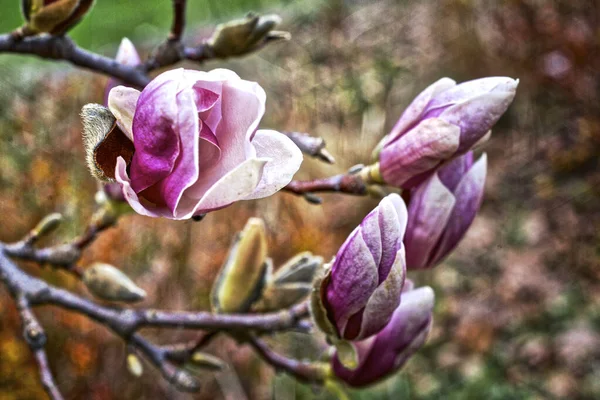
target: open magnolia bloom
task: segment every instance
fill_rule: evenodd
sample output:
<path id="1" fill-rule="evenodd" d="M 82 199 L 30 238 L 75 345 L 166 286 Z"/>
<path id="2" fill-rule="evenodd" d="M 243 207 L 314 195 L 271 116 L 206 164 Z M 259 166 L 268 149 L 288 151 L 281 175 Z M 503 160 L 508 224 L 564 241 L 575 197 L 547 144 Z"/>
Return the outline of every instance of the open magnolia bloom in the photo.
<path id="1" fill-rule="evenodd" d="M 185 219 L 227 206 L 238 200 L 249 200 L 270 196 L 289 183 L 302 162 L 302 154 L 293 142 L 281 133 L 271 130 L 256 130 L 265 110 L 266 93 L 257 83 L 243 80 L 234 72 L 224 69 L 218 69 L 207 72 L 179 69 L 160 74 L 141 91 L 119 85 L 109 92 L 108 107 L 116 119 L 116 125 L 133 144 L 133 152 L 116 158 L 114 178 L 122 187 L 126 200 L 136 212 L 147 216 Z"/>
<path id="2" fill-rule="evenodd" d="M 384 379 L 399 370 L 418 349 L 424 344 L 431 329 L 434 300 L 434 291 L 429 287 L 422 287 L 412 290 L 404 290 L 401 296 L 402 300 L 388 324 L 377 334 L 362 341 L 355 342 L 354 346 L 358 355 L 358 366 L 354 369 L 346 368 L 340 360 L 337 353 L 332 358 L 332 368 L 335 375 L 350 386 L 359 387 L 370 385 Z"/>

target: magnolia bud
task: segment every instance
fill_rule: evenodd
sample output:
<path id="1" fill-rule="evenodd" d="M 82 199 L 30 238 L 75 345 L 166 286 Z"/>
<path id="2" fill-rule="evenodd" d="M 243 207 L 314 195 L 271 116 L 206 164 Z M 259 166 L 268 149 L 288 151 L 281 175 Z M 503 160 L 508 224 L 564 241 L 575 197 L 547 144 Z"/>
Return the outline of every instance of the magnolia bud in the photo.
<path id="1" fill-rule="evenodd" d="M 267 268 L 267 243 L 264 222 L 258 218 L 250 218 L 242 231 L 238 234 L 230 248 L 229 253 L 213 287 L 211 298 L 212 307 L 214 311 L 222 313 L 231 313 L 248 311 L 255 300 L 259 297 L 264 284 Z"/>
<path id="2" fill-rule="evenodd" d="M 82 278 L 85 285 L 92 294 L 101 299 L 109 301 L 134 302 L 140 301 L 144 299 L 146 295 L 145 291 L 137 286 L 131 279 L 118 269 L 108 264 L 100 263 L 94 263 L 91 267 L 87 268 L 84 273 Z"/>
<path id="3" fill-rule="evenodd" d="M 206 369 L 214 371 L 219 371 L 225 369 L 226 365 L 221 359 L 217 357 L 200 351 L 195 351 L 189 361 L 189 367 L 192 369 L 200 368 L 198 369 Z"/>
<path id="4" fill-rule="evenodd" d="M 124 65 L 132 67 L 138 66 L 141 62 L 140 57 L 135 47 L 131 41 L 127 38 L 123 38 L 119 46 L 115 59 L 118 62 Z M 115 87 L 124 84 L 121 80 L 114 78 L 110 78 L 107 83 L 105 88 L 104 99 L 104 106 L 108 105 L 108 98 L 110 90 Z"/>
<path id="5" fill-rule="evenodd" d="M 434 299 L 434 294 L 432 289 L 428 287 L 424 287 L 413 290 L 402 292 L 402 300 L 388 324 L 379 333 L 364 340 L 352 343 L 359 363 L 353 368 L 347 368 L 338 350 L 332 359 L 332 368 L 334 373 L 339 379 L 352 386 L 357 387 L 367 386 L 387 377 L 400 369 L 408 360 L 425 342 L 431 328 Z"/>
<path id="6" fill-rule="evenodd" d="M 404 242 L 406 247 L 406 260 L 408 269 L 421 269 L 433 267 L 441 262 L 456 246 L 462 238 L 472 223 L 481 205 L 486 175 L 486 154 L 482 155 L 477 162 L 473 163 L 473 153 L 469 152 L 463 156 L 456 158 L 441 168 L 428 179 L 411 190 L 408 208 L 408 219 L 407 230 Z"/>
<path id="7" fill-rule="evenodd" d="M 136 377 L 140 377 L 143 373 L 143 366 L 140 360 L 136 355 L 132 354 L 128 354 L 127 357 L 127 367 L 129 371 L 132 375 Z"/>
<path id="8" fill-rule="evenodd" d="M 101 181 L 114 182 L 116 161 L 119 156 L 123 157 L 128 164 L 131 160 L 134 152 L 133 142 L 123 132 L 117 125 L 116 120 L 108 108 L 102 106 L 97 104 L 87 104 L 82 109 L 81 114 L 83 125 L 83 139 L 86 156 L 86 163 L 92 175 Z"/>
<path id="9" fill-rule="evenodd" d="M 399 294 L 402 289 L 406 273 L 404 247 L 402 243 L 406 227 L 407 213 L 405 204 L 397 194 L 391 194 L 383 199 L 377 207 L 363 219 L 361 223 L 349 236 L 341 247 L 328 270 L 322 279 L 317 280 L 312 303 L 316 323 L 333 341 L 348 340 L 361 340 L 376 333 L 386 325 L 400 301 Z"/>
<path id="10" fill-rule="evenodd" d="M 187 392 L 197 392 L 200 388 L 200 384 L 199 380 L 187 371 L 183 369 L 177 369 L 174 373 L 168 380 L 180 390 Z"/>
<path id="11" fill-rule="evenodd" d="M 267 281 L 260 298 L 252 307 L 253 311 L 262 312 L 273 311 L 287 308 L 305 298 L 312 291 L 312 282 L 316 271 L 322 266 L 323 262 L 322 257 L 312 255 L 310 252 L 304 252 L 295 256 L 289 260 L 273 275 L 269 275 Z"/>
<path id="12" fill-rule="evenodd" d="M 250 13 L 245 18 L 231 21 L 223 24 L 218 25 L 212 37 L 208 40 L 208 44 L 216 56 L 222 58 L 246 54 L 255 50 L 269 41 L 280 40 L 289 40 L 290 36 L 287 32 L 275 31 L 271 30 L 282 21 L 278 15 L 270 15 L 260 16 L 256 14 Z"/>
<path id="13" fill-rule="evenodd" d="M 27 22 L 20 30 L 20 36 L 28 36 L 40 33 L 48 33 L 54 35 L 59 35 L 63 34 L 76 25 L 90 9 L 94 0 L 22 0 L 21 3 L 23 15 Z"/>
<path id="14" fill-rule="evenodd" d="M 56 230 L 63 220 L 63 216 L 59 213 L 52 213 L 43 218 L 32 230 L 30 233 L 31 240 L 35 240 L 40 237 L 45 236 Z"/>
<path id="15" fill-rule="evenodd" d="M 515 97 L 518 81 L 507 77 L 488 77 L 458 84 L 448 78 L 443 78 L 431 85 L 418 95 L 404 112 L 383 143 L 379 152 L 379 168 L 382 179 L 385 183 L 406 189 L 411 188 L 425 180 L 447 161 L 464 154 L 474 147 L 479 145 L 489 134 L 491 128 L 505 112 Z"/>

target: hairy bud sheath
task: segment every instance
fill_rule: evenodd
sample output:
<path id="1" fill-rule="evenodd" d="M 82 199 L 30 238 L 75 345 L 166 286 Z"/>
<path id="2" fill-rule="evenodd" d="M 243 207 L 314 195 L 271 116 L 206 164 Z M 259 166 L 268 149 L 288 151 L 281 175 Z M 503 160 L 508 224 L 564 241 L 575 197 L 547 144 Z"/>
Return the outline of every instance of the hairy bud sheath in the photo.
<path id="1" fill-rule="evenodd" d="M 211 302 L 213 310 L 220 313 L 232 313 L 248 311 L 255 300 L 259 297 L 263 287 L 267 270 L 267 245 L 265 227 L 263 221 L 258 218 L 250 218 L 242 231 L 238 234 L 230 248 L 227 258 L 215 282 L 211 295 Z"/>
<path id="2" fill-rule="evenodd" d="M 477 162 L 473 163 L 473 153 L 469 152 L 465 155 L 452 160 L 424 182 L 415 187 L 411 192 L 408 208 L 408 224 L 405 238 L 407 269 L 414 269 L 430 268 L 440 263 L 456 246 L 462 238 L 472 223 L 481 205 L 483 197 L 487 166 L 487 159 L 484 153 Z"/>
<path id="3" fill-rule="evenodd" d="M 82 109 L 81 114 L 83 125 L 83 140 L 86 157 L 86 163 L 91 174 L 100 181 L 109 182 L 114 182 L 115 174 L 115 167 L 118 157 L 122 157 L 127 160 L 131 161 L 134 151 L 133 143 L 125 135 L 117 125 L 115 118 L 108 108 L 102 106 L 97 104 L 87 104 Z"/>
<path id="4" fill-rule="evenodd" d="M 413 187 L 426 179 L 445 162 L 465 153 L 488 137 L 492 127 L 505 112 L 515 96 L 518 80 L 505 77 L 490 77 L 457 84 L 449 78 L 443 78 L 433 84 L 418 95 L 405 111 L 392 130 L 380 146 L 379 163 L 374 166 L 385 183 L 406 189 Z"/>

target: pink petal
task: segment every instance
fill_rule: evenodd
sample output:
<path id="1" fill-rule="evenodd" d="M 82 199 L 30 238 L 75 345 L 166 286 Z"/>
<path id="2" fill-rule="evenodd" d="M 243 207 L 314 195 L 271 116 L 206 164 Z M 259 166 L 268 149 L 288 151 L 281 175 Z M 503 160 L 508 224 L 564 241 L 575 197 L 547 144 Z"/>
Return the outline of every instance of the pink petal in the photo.
<path id="1" fill-rule="evenodd" d="M 146 201 L 144 206 L 133 189 L 132 190 L 130 179 L 127 173 L 127 166 L 125 161 L 122 157 L 118 157 L 115 172 L 115 179 L 121 186 L 126 200 L 133 209 L 139 214 L 151 217 L 163 217 L 172 218 L 172 214 L 168 209 L 164 208 L 155 207 L 147 202 Z"/>
<path id="2" fill-rule="evenodd" d="M 408 222 L 406 235 L 404 239 L 406 250 L 406 261 L 408 269 L 415 269 L 429 267 L 428 262 L 447 224 L 456 202 L 454 195 L 443 184 L 435 173 L 416 189 L 408 207 Z"/>
<path id="3" fill-rule="evenodd" d="M 118 62 L 125 65 L 134 67 L 140 64 L 141 60 L 134 46 L 131 41 L 127 38 L 123 38 L 119 46 L 115 59 Z M 108 103 L 108 96 L 111 89 L 115 87 L 123 84 L 123 82 L 115 78 L 112 78 L 108 80 L 105 90 L 104 100 L 104 104 L 107 105 Z"/>
<path id="4" fill-rule="evenodd" d="M 458 148 L 461 134 L 459 127 L 437 118 L 431 118 L 423 121 L 389 146 L 385 146 L 380 155 L 380 166 L 383 178 L 389 184 L 400 187 L 413 177 L 437 167 L 440 163 L 452 157 Z"/>
<path id="5" fill-rule="evenodd" d="M 177 219 L 184 219 L 229 205 L 236 201 L 244 200 L 253 192 L 260 181 L 263 171 L 268 159 L 258 158 L 253 158 L 245 161 L 232 170 L 207 189 L 200 199 L 189 197 L 187 190 L 180 202 L 179 206 Z"/>
<path id="6" fill-rule="evenodd" d="M 268 158 L 271 160 L 265 165 L 262 178 L 255 190 L 246 200 L 255 199 L 270 196 L 288 184 L 300 167 L 303 159 L 302 153 L 296 145 L 286 136 L 274 130 L 258 130 L 254 136 L 251 143 L 256 150 L 257 157 Z"/>
<path id="7" fill-rule="evenodd" d="M 418 95 L 402 114 L 400 118 L 392 129 L 388 137 L 387 143 L 391 143 L 396 140 L 418 122 L 429 104 L 434 97 L 456 85 L 455 81 L 449 78 L 442 78 L 429 86 Z"/>
<path id="8" fill-rule="evenodd" d="M 177 94 L 176 99 L 178 114 L 176 122 L 175 131 L 179 133 L 180 151 L 178 157 L 171 172 L 159 184 L 159 189 L 162 197 L 173 214 L 176 219 L 178 216 L 178 204 L 184 191 L 198 180 L 199 170 L 199 124 L 198 115 L 194 100 L 194 91 L 190 89 L 185 89 Z"/>
<path id="9" fill-rule="evenodd" d="M 146 87 L 140 95 L 133 121 L 133 130 L 135 151 L 130 168 L 132 186 L 137 194 L 150 187 L 169 175 L 175 166 L 176 161 L 182 149 L 177 126 L 180 105 L 177 100 L 178 86 L 170 79 L 166 80 L 165 75 L 181 78 L 182 69 L 161 74 Z M 195 116 L 197 113 L 193 100 L 184 106 L 194 109 Z"/>
<path id="10" fill-rule="evenodd" d="M 472 223 L 482 203 L 487 169 L 487 157 L 484 153 L 462 179 L 455 190 L 454 195 L 457 202 L 449 218 L 447 225 L 441 238 L 435 255 L 433 255 L 431 262 L 438 263 L 450 253 L 461 240 Z"/>
<path id="11" fill-rule="evenodd" d="M 119 127 L 129 139 L 133 141 L 133 136 L 132 125 L 138 99 L 141 92 L 135 89 L 123 86 L 118 86 L 111 89 L 108 96 L 107 105 L 111 112 L 115 117 Z"/>
<path id="12" fill-rule="evenodd" d="M 445 110 L 439 117 L 448 122 L 461 128 L 460 145 L 458 149 L 459 154 L 467 151 L 477 143 L 491 128 L 505 112 L 514 98 L 515 92 L 491 92 L 474 97 L 453 106 Z"/>

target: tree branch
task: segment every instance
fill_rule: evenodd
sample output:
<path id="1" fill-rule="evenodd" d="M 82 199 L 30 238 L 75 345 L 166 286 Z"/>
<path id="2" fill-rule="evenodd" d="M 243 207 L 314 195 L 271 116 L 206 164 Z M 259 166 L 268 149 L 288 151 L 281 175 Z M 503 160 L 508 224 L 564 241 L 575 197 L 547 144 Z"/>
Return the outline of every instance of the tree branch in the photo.
<path id="1" fill-rule="evenodd" d="M 186 7 L 186 0 L 172 0 L 173 4 L 173 20 L 170 34 L 167 40 L 174 41 L 180 41 L 185 27 Z"/>
<path id="2" fill-rule="evenodd" d="M 121 64 L 115 60 L 86 50 L 79 47 L 67 36 L 53 36 L 47 35 L 28 37 L 21 40 L 16 40 L 9 34 L 0 35 L 0 52 L 28 54 L 36 55 L 44 59 L 61 60 L 68 61 L 74 65 L 105 74 L 116 78 L 128 84 L 142 89 L 151 79 L 144 72 L 139 69 Z"/>
<path id="3" fill-rule="evenodd" d="M 323 383 L 325 376 L 325 372 L 324 367 L 316 363 L 303 362 L 295 359 L 289 358 L 277 353 L 270 349 L 266 343 L 260 339 L 252 336 L 247 337 L 248 342 L 252 347 L 263 360 L 275 368 L 277 371 L 282 370 L 293 376 L 298 380 L 307 383 Z"/>
<path id="4" fill-rule="evenodd" d="M 84 315 L 97 322 L 106 326 L 128 343 L 143 353 L 146 358 L 159 369 L 165 378 L 182 390 L 197 390 L 197 384 L 190 375 L 173 364 L 167 357 L 169 349 L 157 346 L 144 339 L 137 331 L 144 327 L 179 328 L 223 332 L 233 336 L 250 331 L 260 334 L 294 329 L 309 314 L 308 303 L 302 303 L 283 311 L 263 314 L 214 314 L 207 312 L 168 311 L 149 309 L 122 309 L 100 305 L 27 274 L 7 257 L 5 244 L 0 244 L 0 278 L 14 297 L 19 299 L 22 309 L 28 317 L 23 319 L 25 336 L 29 343 L 37 343 L 34 339 L 43 337 L 42 346 L 45 341 L 45 335 L 30 310 L 30 306 L 52 305 Z M 48 372 L 43 370 L 43 380 L 51 390 L 54 386 L 49 384 Z M 37 354 L 38 362 L 45 362 L 45 355 Z"/>
<path id="5" fill-rule="evenodd" d="M 290 138 L 303 153 L 327 163 L 331 164 L 335 163 L 335 159 L 325 148 L 326 144 L 324 138 L 311 136 L 307 133 L 295 132 L 282 132 Z"/>
<path id="6" fill-rule="evenodd" d="M 369 194 L 368 187 L 359 174 L 341 174 L 330 177 L 308 181 L 293 180 L 281 190 L 304 196 L 307 201 L 317 204 L 321 204 L 321 199 L 313 194 L 319 192 L 344 193 L 354 195 L 363 196 Z"/>
<path id="7" fill-rule="evenodd" d="M 46 354 L 44 348 L 47 339 L 44 331 L 41 325 L 33 313 L 26 298 L 14 287 L 11 290 L 11 294 L 16 302 L 23 327 L 23 336 L 34 356 L 38 365 L 41 383 L 48 395 L 53 400 L 63 400 L 63 397 L 54 381 L 53 376 L 48 364 Z"/>

